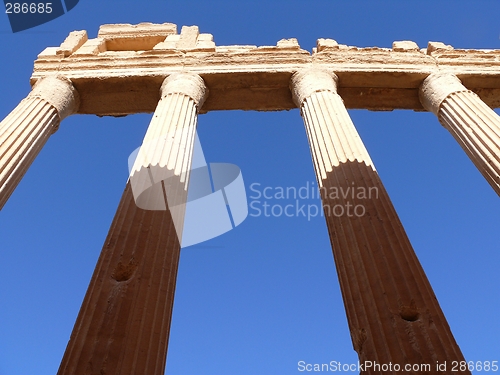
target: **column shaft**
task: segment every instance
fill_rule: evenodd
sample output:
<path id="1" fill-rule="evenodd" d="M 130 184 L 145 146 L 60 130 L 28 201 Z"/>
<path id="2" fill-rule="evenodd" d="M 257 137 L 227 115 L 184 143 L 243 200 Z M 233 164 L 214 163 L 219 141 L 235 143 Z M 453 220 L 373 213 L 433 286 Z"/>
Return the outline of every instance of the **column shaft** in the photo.
<path id="1" fill-rule="evenodd" d="M 453 360 L 464 360 L 424 272 L 416 256 L 386 191 L 336 89 L 337 76 L 324 71 L 310 70 L 297 73 L 292 77 L 292 89 L 295 100 L 303 115 L 321 195 L 353 344 L 361 363 L 368 361 L 382 365 L 397 364 L 403 369 L 405 365 L 430 365 L 433 370 L 428 373 L 436 374 L 436 362 L 448 361 L 448 368 Z M 387 370 L 368 368 L 362 374 L 400 373 L 396 370 Z"/>
<path id="2" fill-rule="evenodd" d="M 455 75 L 446 74 L 432 74 L 424 82 L 420 90 L 421 101 L 426 109 L 435 113 L 443 126 L 448 129 L 498 195 L 500 195 L 500 117 L 475 94 L 464 86 Z"/>
<path id="3" fill-rule="evenodd" d="M 59 75 L 40 79 L 35 85 L 32 92 L 0 123 L 0 209 L 2 208 L 50 136 L 57 130 L 61 120 L 70 114 L 76 112 L 78 105 L 78 96 L 70 81 Z"/>
<path id="4" fill-rule="evenodd" d="M 109 232 L 81 308 L 59 370 L 57 375 L 99 374 L 134 375 L 140 374 L 163 375 L 165 370 L 166 356 L 180 251 L 180 245 L 171 211 L 165 208 L 158 210 L 139 208 L 132 185 L 134 171 L 152 171 L 157 164 L 170 168 L 176 181 L 183 180 L 181 191 L 187 190 L 187 178 L 178 171 L 188 171 L 193 147 L 194 131 L 197 119 L 196 112 L 202 101 L 199 97 L 191 97 L 191 93 L 182 83 L 193 82 L 201 87 L 204 96 L 206 92 L 204 84 L 200 77 L 183 74 L 170 76 L 162 87 L 162 97 L 157 107 Z M 141 165 L 146 159 L 144 155 L 150 155 L 149 164 Z M 179 164 L 188 166 L 183 169 Z"/>

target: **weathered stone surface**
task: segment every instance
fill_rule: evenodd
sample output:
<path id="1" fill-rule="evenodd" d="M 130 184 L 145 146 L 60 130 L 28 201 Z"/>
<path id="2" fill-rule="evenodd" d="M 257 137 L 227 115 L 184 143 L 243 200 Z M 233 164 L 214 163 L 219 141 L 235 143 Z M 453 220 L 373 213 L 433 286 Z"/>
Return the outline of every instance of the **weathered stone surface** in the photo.
<path id="1" fill-rule="evenodd" d="M 57 374 L 62 375 L 110 374 L 131 375 L 143 374 L 156 375 L 164 374 L 180 250 L 180 246 L 169 211 L 149 211 L 138 208 L 135 203 L 130 184 L 128 182 L 106 239 Z"/>

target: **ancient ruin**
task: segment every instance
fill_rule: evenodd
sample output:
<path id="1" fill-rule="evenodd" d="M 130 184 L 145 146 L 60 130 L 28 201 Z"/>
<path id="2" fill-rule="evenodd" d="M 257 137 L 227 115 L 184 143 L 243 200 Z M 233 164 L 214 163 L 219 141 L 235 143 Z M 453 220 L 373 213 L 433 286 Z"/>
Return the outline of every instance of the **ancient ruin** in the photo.
<path id="1" fill-rule="evenodd" d="M 347 217 L 325 214 L 354 348 L 361 362 L 368 360 L 402 365 L 464 360 L 431 287 L 371 159 L 347 112 L 348 108 L 379 110 L 405 109 L 433 112 L 456 139 L 496 192 L 500 195 L 500 118 L 492 109 L 500 106 L 500 50 L 460 50 L 439 42 L 431 42 L 422 50 L 412 41 L 396 41 L 391 48 L 361 48 L 339 44 L 333 39 L 319 39 L 312 53 L 302 50 L 296 39 L 282 39 L 274 46 L 215 46 L 212 35 L 200 33 L 197 26 L 183 26 L 179 34 L 175 24 L 102 25 L 96 38 L 89 40 L 86 31 L 73 31 L 59 47 L 47 47 L 36 59 L 31 80 L 33 91 L 0 123 L 0 208 L 3 206 L 51 134 L 55 132 L 64 118 L 72 114 L 92 114 L 100 116 L 118 116 L 142 112 L 155 112 L 144 141 L 170 134 L 166 142 L 156 143 L 149 164 L 161 163 L 179 179 L 179 195 L 186 194 L 188 182 L 183 173 L 191 163 L 198 112 L 238 109 L 265 111 L 299 108 L 304 121 L 319 187 L 359 186 L 378 189 L 378 198 L 365 202 L 367 215 Z M 180 247 L 170 210 L 152 211 L 137 208 L 128 181 L 77 319 L 59 370 L 58 375 L 102 373 L 159 375 L 164 373 Z M 334 203 L 325 193 L 322 197 L 326 212 Z"/>

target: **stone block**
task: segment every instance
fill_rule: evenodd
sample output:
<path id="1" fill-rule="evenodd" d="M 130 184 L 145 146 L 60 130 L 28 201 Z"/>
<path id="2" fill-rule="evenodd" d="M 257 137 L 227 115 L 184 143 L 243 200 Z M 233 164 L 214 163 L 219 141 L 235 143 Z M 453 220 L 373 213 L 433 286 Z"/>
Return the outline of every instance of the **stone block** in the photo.
<path id="1" fill-rule="evenodd" d="M 42 60 L 51 59 L 61 59 L 62 57 L 61 55 L 57 54 L 57 52 L 59 49 L 59 47 L 47 47 L 38 55 L 38 59 Z"/>
<path id="2" fill-rule="evenodd" d="M 181 30 L 180 38 L 175 47 L 180 50 L 187 50 L 196 48 L 196 44 L 199 34 L 199 30 L 198 26 L 183 26 Z"/>
<path id="3" fill-rule="evenodd" d="M 297 39 L 295 38 L 291 38 L 289 39 L 281 39 L 281 40 L 277 42 L 277 47 L 280 48 L 291 49 L 295 50 L 299 50 L 300 48 L 300 46 Z"/>
<path id="4" fill-rule="evenodd" d="M 433 52 L 437 52 L 450 51 L 455 49 L 450 45 L 445 45 L 444 43 L 440 42 L 428 42 L 427 50 L 427 54 L 431 56 Z"/>
<path id="5" fill-rule="evenodd" d="M 195 49 L 197 51 L 211 52 L 215 52 L 216 45 L 215 44 L 213 40 L 213 35 L 211 34 L 199 34 L 196 42 Z"/>
<path id="6" fill-rule="evenodd" d="M 416 43 L 412 41 L 394 41 L 392 45 L 392 50 L 395 52 L 419 52 L 420 50 L 419 46 Z"/>
<path id="7" fill-rule="evenodd" d="M 339 49 L 339 45 L 338 44 L 335 40 L 331 39 L 330 39 L 321 38 L 317 40 L 316 51 L 319 52 L 326 51 L 337 50 Z"/>
<path id="8" fill-rule="evenodd" d="M 75 31 L 71 32 L 65 40 L 60 46 L 57 50 L 57 55 L 64 57 L 68 57 L 83 45 L 88 39 L 86 29 L 81 31 Z"/>

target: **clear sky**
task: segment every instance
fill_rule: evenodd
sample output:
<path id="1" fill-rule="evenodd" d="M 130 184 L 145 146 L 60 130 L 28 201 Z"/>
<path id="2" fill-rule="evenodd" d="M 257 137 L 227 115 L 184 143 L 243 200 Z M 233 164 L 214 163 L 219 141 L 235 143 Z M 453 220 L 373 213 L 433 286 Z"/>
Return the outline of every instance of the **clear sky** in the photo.
<path id="1" fill-rule="evenodd" d="M 166 370 L 169 375 L 214 374 L 299 374 L 297 363 L 357 362 L 349 334 L 324 218 L 249 216 L 237 229 L 217 238 L 182 250 Z M 128 176 L 127 157 L 141 142 L 152 114 L 144 114 L 119 118 L 102 118 L 76 115 L 65 120 L 57 133 L 52 136 L 0 214 L 0 375 L 55 375 L 98 256 Z M 499 199 L 452 137 L 432 114 L 407 111 L 377 112 L 349 111 L 390 195 L 467 361 L 500 361 L 500 292 Z M 0 19 L 0 118 L 4 118 L 30 90 L 29 81 L 36 55 L 48 46 L 58 46 L 70 31 L 86 29 L 90 38 L 96 37 L 99 25 L 107 23 L 171 22 L 179 25 L 198 25 L 201 32 L 213 34 L 217 45 L 249 44 L 274 45 L 282 38 L 297 38 L 302 48 L 311 51 L 318 38 L 331 38 L 348 45 L 390 47 L 395 40 L 414 40 L 422 49 L 430 41 L 440 41 L 458 48 L 500 49 L 500 3 L 496 0 L 456 1 L 198 1 L 83 0 L 68 14 L 39 27 L 13 34 L 5 14 Z M 249 187 L 256 182 L 262 187 L 300 187 L 316 183 L 302 120 L 297 109 L 287 112 L 213 112 L 199 117 L 199 136 L 208 162 L 228 162 L 240 166 L 249 197 L 257 195 Z M 270 199 L 269 205 L 291 203 Z M 311 199 L 304 204 L 320 204 Z"/>

